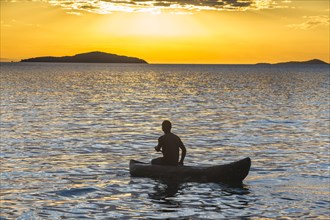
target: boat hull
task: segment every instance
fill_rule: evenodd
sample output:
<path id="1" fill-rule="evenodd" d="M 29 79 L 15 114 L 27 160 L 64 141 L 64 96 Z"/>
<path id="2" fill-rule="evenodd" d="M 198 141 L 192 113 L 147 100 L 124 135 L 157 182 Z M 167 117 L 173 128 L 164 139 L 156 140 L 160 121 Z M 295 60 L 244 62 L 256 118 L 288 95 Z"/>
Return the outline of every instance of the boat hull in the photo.
<path id="1" fill-rule="evenodd" d="M 140 162 L 135 160 L 131 160 L 129 166 L 131 176 L 136 177 L 166 178 L 174 178 L 179 180 L 188 181 L 214 182 L 235 183 L 241 183 L 245 179 L 249 172 L 251 165 L 251 159 L 247 157 L 241 160 L 232 163 L 221 165 L 206 167 L 182 166 L 171 166 L 153 165 L 145 163 Z"/>

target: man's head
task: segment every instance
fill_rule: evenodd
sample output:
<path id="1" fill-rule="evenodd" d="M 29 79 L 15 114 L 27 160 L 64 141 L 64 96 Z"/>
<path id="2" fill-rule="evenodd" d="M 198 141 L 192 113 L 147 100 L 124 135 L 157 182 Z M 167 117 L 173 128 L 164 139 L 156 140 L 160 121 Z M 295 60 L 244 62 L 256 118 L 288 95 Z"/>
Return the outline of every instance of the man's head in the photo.
<path id="1" fill-rule="evenodd" d="M 171 126 L 172 128 L 171 122 L 167 120 L 166 120 L 164 121 L 163 121 L 162 125 L 162 129 L 165 133 L 169 133 L 171 130 Z"/>

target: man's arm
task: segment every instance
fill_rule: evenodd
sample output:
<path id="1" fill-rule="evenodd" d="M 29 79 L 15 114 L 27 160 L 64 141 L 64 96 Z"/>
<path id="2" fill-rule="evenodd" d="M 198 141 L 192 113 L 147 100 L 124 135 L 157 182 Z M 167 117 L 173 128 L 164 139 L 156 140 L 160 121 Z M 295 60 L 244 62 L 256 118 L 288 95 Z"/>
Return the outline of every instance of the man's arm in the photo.
<path id="1" fill-rule="evenodd" d="M 160 139 L 158 139 L 158 144 L 155 148 L 155 149 L 157 152 L 161 151 L 161 146 Z"/>
<path id="2" fill-rule="evenodd" d="M 161 146 L 159 145 L 158 144 L 155 148 L 155 149 L 157 152 L 161 151 Z"/>
<path id="3" fill-rule="evenodd" d="M 181 140 L 181 145 L 179 146 L 182 152 L 181 153 L 181 158 L 179 164 L 180 165 L 184 166 L 183 165 L 183 162 L 186 155 L 186 149 L 182 141 Z"/>

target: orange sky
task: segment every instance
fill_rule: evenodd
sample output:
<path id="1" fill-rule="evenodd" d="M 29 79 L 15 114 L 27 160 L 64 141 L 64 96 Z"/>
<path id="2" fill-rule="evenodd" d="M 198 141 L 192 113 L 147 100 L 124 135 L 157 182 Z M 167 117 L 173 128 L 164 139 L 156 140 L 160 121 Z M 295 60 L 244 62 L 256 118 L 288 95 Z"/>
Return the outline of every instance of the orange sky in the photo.
<path id="1" fill-rule="evenodd" d="M 300 0 L 203 0 L 153 0 L 149 1 L 133 0 L 122 1 L 108 0 L 87 0 L 83 1 L 63 0 L 1 0 L 1 49 L 0 53 L 1 61 L 15 61 L 25 58 L 41 56 L 61 56 L 93 51 L 100 51 L 138 57 L 146 60 L 150 63 L 213 63 L 224 64 L 270 62 L 277 62 L 293 60 L 301 61 L 317 58 L 330 63 L 329 32 L 329 0 L 316 1 Z"/>

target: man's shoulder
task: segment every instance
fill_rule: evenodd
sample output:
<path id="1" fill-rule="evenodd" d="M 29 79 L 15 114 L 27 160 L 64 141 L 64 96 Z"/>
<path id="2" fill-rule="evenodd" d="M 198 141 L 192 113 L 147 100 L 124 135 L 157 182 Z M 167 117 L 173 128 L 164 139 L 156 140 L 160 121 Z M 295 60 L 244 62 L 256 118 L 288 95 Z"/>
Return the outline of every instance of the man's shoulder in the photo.
<path id="1" fill-rule="evenodd" d="M 165 134 L 161 136 L 157 139 L 159 140 L 162 140 L 166 138 L 166 135 Z"/>
<path id="2" fill-rule="evenodd" d="M 169 133 L 165 134 L 159 137 L 159 140 L 170 139 L 174 139 L 172 138 L 176 139 L 179 139 L 180 140 L 179 136 L 175 135 L 177 134 L 172 133 Z"/>
<path id="3" fill-rule="evenodd" d="M 171 133 L 173 136 L 177 137 L 179 136 L 173 133 Z"/>
<path id="4" fill-rule="evenodd" d="M 176 139 L 181 140 L 179 136 L 173 133 L 170 133 L 171 137 L 171 138 L 175 138 Z"/>
<path id="5" fill-rule="evenodd" d="M 167 133 L 165 134 L 164 134 L 158 138 L 166 138 L 176 136 L 178 136 L 172 133 Z"/>

